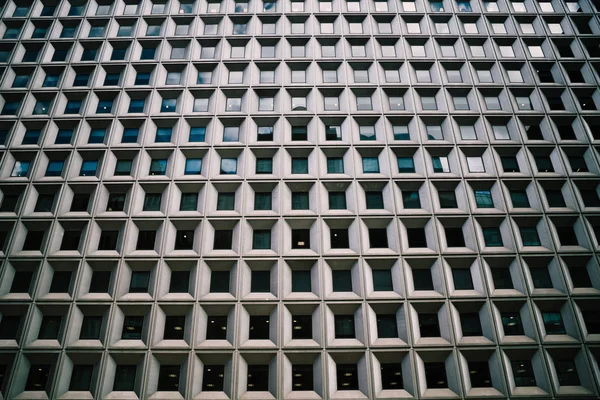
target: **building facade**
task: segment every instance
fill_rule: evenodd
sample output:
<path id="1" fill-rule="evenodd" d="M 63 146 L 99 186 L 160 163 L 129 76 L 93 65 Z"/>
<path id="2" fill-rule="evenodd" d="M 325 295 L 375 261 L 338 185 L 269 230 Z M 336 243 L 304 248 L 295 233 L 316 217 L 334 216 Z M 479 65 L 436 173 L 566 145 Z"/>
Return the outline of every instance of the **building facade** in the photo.
<path id="1" fill-rule="evenodd" d="M 598 398 L 600 387 L 600 176 L 600 2 L 588 0 L 442 0 L 304 0 L 194 0 L 4 0 L 0 11 L 0 399 L 265 399 L 520 398 Z"/>

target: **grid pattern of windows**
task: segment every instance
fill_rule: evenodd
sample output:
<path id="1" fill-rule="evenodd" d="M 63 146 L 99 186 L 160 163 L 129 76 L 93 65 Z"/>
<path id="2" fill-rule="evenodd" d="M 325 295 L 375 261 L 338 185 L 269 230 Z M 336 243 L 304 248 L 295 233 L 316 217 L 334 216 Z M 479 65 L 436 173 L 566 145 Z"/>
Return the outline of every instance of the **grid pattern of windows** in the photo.
<path id="1" fill-rule="evenodd" d="M 0 1 L 0 398 L 213 398 L 302 398 L 421 398 L 598 396 L 600 325 L 598 314 L 600 229 L 600 49 L 598 1 L 261 0 L 89 0 Z"/>

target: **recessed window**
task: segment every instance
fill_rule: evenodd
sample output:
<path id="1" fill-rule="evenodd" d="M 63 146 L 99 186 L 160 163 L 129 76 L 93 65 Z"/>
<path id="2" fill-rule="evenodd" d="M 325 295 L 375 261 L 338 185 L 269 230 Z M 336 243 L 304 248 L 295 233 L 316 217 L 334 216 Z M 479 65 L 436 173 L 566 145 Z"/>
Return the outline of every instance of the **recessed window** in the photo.
<path id="1" fill-rule="evenodd" d="M 252 249 L 259 250 L 265 250 L 271 248 L 271 231 L 262 229 L 256 229 L 253 231 L 252 242 Z"/>
<path id="2" fill-rule="evenodd" d="M 269 391 L 269 365 L 248 365 L 247 390 L 251 392 L 254 391 Z"/>
<path id="3" fill-rule="evenodd" d="M 349 390 L 359 390 L 358 377 L 358 369 L 356 364 L 336 364 L 337 389 L 338 391 Z"/>
<path id="4" fill-rule="evenodd" d="M 395 314 L 377 314 L 376 318 L 377 322 L 377 334 L 378 338 L 398 338 L 398 332 L 396 316 Z"/>
<path id="5" fill-rule="evenodd" d="M 213 391 L 222 392 L 224 387 L 224 381 L 225 369 L 223 365 L 213 365 L 205 364 L 203 369 L 202 386 L 202 391 L 210 392 Z"/>
<path id="6" fill-rule="evenodd" d="M 334 315 L 335 337 L 337 339 L 353 339 L 356 337 L 355 332 L 354 315 Z"/>
<path id="7" fill-rule="evenodd" d="M 292 270 L 292 292 L 303 292 L 307 293 L 312 291 L 311 278 L 311 270 Z"/>
<path id="8" fill-rule="evenodd" d="M 255 193 L 254 204 L 254 209 L 258 211 L 263 210 L 271 210 L 272 208 L 272 193 L 270 192 L 257 192 Z"/>
<path id="9" fill-rule="evenodd" d="M 515 385 L 517 387 L 524 387 L 537 386 L 534 372 L 533 367 L 530 360 L 522 360 L 520 361 L 511 361 L 511 367 L 512 367 Z"/>

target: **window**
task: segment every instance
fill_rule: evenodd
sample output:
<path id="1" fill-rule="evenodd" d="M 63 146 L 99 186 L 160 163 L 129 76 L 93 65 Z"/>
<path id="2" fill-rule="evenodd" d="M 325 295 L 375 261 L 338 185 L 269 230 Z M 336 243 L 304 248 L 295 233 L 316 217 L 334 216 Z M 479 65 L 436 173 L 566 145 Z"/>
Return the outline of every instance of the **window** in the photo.
<path id="1" fill-rule="evenodd" d="M 305 192 L 292 192 L 292 210 L 308 210 L 309 208 L 309 194 Z"/>
<path id="2" fill-rule="evenodd" d="M 527 360 L 521 361 L 511 361 L 511 365 L 513 372 L 515 386 L 518 387 L 537 386 L 535 377 L 531 361 Z"/>
<path id="3" fill-rule="evenodd" d="M 481 173 L 485 172 L 485 168 L 482 157 L 467 157 L 467 161 L 469 172 L 474 173 Z"/>
<path id="4" fill-rule="evenodd" d="M 160 211 L 162 197 L 162 193 L 146 193 L 144 200 L 143 209 L 143 211 Z"/>
<path id="5" fill-rule="evenodd" d="M 418 316 L 420 332 L 421 337 L 441 337 L 438 316 L 436 313 L 419 313 Z"/>
<path id="6" fill-rule="evenodd" d="M 189 142 L 203 142 L 205 141 L 205 137 L 206 129 L 205 127 L 191 127 L 190 129 L 189 138 Z"/>
<path id="7" fill-rule="evenodd" d="M 337 97 L 325 97 L 324 100 L 324 109 L 327 111 L 338 111 L 340 108 L 339 102 L 339 98 Z"/>
<path id="8" fill-rule="evenodd" d="M 259 315 L 250 315 L 249 327 L 250 331 L 249 338 L 251 340 L 269 340 L 269 324 L 270 320 L 269 316 Z"/>
<path id="9" fill-rule="evenodd" d="M 38 391 L 43 390 L 44 392 L 47 388 L 48 382 L 50 376 L 50 372 L 51 366 L 44 364 L 30 364 L 29 370 L 26 383 L 25 384 L 25 391 Z"/>
<path id="10" fill-rule="evenodd" d="M 194 230 L 177 230 L 175 240 L 175 250 L 193 250 L 194 238 Z"/>
<path id="11" fill-rule="evenodd" d="M 474 195 L 475 193 L 475 198 L 476 204 L 478 208 L 494 208 L 494 205 L 492 195 L 490 190 L 475 190 Z"/>
<path id="12" fill-rule="evenodd" d="M 461 327 L 463 336 L 469 337 L 478 336 L 482 336 L 483 334 L 479 314 L 477 313 L 460 313 L 460 319 Z"/>
<path id="13" fill-rule="evenodd" d="M 186 321 L 185 320 L 185 316 L 175 315 L 166 316 L 165 323 L 163 338 L 165 340 L 183 340 Z"/>
<path id="14" fill-rule="evenodd" d="M 366 191 L 365 194 L 366 203 L 367 209 L 384 209 L 384 205 L 383 194 L 381 191 Z"/>
<path id="15" fill-rule="evenodd" d="M 28 161 L 20 161 L 16 160 L 13 169 L 11 173 L 11 177 L 27 177 L 28 175 L 29 170 L 30 166 L 30 162 Z"/>
<path id="16" fill-rule="evenodd" d="M 272 208 L 272 196 L 271 192 L 257 192 L 255 193 L 254 204 L 254 209 L 258 211 L 263 210 L 271 210 Z"/>
<path id="17" fill-rule="evenodd" d="M 292 292 L 312 292 L 311 277 L 311 270 L 292 270 Z M 292 335 L 300 332 L 294 332 L 293 330 Z M 306 326 L 305 324 L 302 325 Z"/>
<path id="18" fill-rule="evenodd" d="M 0 321 L 0 340 L 17 340 L 18 338 L 19 329 L 21 324 L 21 316 L 17 316 L 7 315 L 5 313 Z"/>
<path id="19" fill-rule="evenodd" d="M 99 340 L 102 326 L 103 318 L 102 316 L 85 315 L 83 318 L 82 325 L 79 336 L 79 340 Z"/>
<path id="20" fill-rule="evenodd" d="M 343 210 L 347 209 L 346 202 L 345 192 L 338 192 L 330 191 L 328 195 L 329 204 L 329 208 L 332 210 Z"/>
<path id="21" fill-rule="evenodd" d="M 353 339 L 356 337 L 355 332 L 354 315 L 334 315 L 335 339 Z"/>
<path id="22" fill-rule="evenodd" d="M 446 173 L 450 172 L 450 168 L 448 158 L 443 156 L 439 157 L 432 157 L 433 169 L 434 173 Z"/>
<path id="23" fill-rule="evenodd" d="M 130 100 L 130 103 L 128 112 L 131 113 L 144 113 L 145 99 L 138 99 L 134 98 Z"/>
<path id="24" fill-rule="evenodd" d="M 185 164 L 184 175 L 201 175 L 202 163 L 202 159 L 200 158 L 187 158 Z"/>
<path id="25" fill-rule="evenodd" d="M 389 98 L 389 102 L 390 110 L 403 110 L 405 109 L 403 97 L 399 96 L 390 96 Z"/>
<path id="26" fill-rule="evenodd" d="M 408 126 L 402 125 L 396 125 L 392 127 L 393 131 L 394 140 L 410 140 L 410 134 L 408 128 Z"/>
<path id="27" fill-rule="evenodd" d="M 230 210 L 234 210 L 235 202 L 235 192 L 220 192 L 218 193 L 217 204 L 217 210 L 226 211 Z"/>
<path id="28" fill-rule="evenodd" d="M 271 278 L 269 270 L 253 270 L 251 273 L 251 292 L 256 293 L 270 293 L 270 284 Z"/>
<path id="29" fill-rule="evenodd" d="M 96 176 L 97 169 L 98 165 L 98 161 L 94 160 L 84 160 L 80 171 L 80 176 Z"/>
<path id="30" fill-rule="evenodd" d="M 308 158 L 306 157 L 296 157 L 292 158 L 292 174 L 308 174 L 309 172 L 308 167 Z"/>
<path id="31" fill-rule="evenodd" d="M 560 312 L 542 312 L 542 316 L 545 330 L 546 330 L 546 334 L 551 335 L 562 334 L 566 334 L 566 332 L 562 318 Z"/>
<path id="32" fill-rule="evenodd" d="M 377 332 L 378 338 L 398 338 L 398 333 L 396 315 L 394 314 L 377 314 L 376 318 L 377 320 Z"/>
<path id="33" fill-rule="evenodd" d="M 271 249 L 271 230 L 259 230 L 255 229 L 253 233 L 252 242 L 252 249 L 260 250 Z"/>
<path id="34" fill-rule="evenodd" d="M 247 388 L 248 391 L 268 391 L 269 387 L 269 365 L 248 365 L 248 369 Z"/>
<path id="35" fill-rule="evenodd" d="M 233 158 L 222 158 L 221 161 L 220 174 L 231 175 L 235 175 L 237 172 L 237 159 Z"/>
<path id="36" fill-rule="evenodd" d="M 546 267 L 531 267 L 530 270 L 532 280 L 535 288 L 552 288 L 553 286 L 551 277 L 549 272 Z"/>
<path id="37" fill-rule="evenodd" d="M 224 378 L 225 370 L 223 365 L 215 365 L 205 364 L 204 366 L 202 382 L 202 391 L 216 391 L 220 392 L 223 391 L 224 385 Z"/>
<path id="38" fill-rule="evenodd" d="M 420 209 L 421 205 L 419 193 L 420 192 L 416 191 L 403 190 L 402 195 L 403 204 L 405 209 Z"/>
<path id="39" fill-rule="evenodd" d="M 129 289 L 129 293 L 148 293 L 148 289 L 150 280 L 150 271 L 133 271 L 131 277 Z"/>
<path id="40" fill-rule="evenodd" d="M 341 126 L 337 126 L 329 125 L 330 126 L 326 126 L 325 133 L 325 139 L 328 141 L 335 141 L 342 140 L 342 135 Z"/>
<path id="41" fill-rule="evenodd" d="M 272 158 L 257 158 L 256 161 L 256 168 L 255 173 L 258 174 L 271 174 L 273 171 L 273 162 Z"/>
<path id="42" fill-rule="evenodd" d="M 540 239 L 536 227 L 520 227 L 520 232 L 522 241 L 524 246 L 541 246 Z"/>
<path id="43" fill-rule="evenodd" d="M 455 290 L 474 290 L 473 282 L 470 269 L 466 268 L 452 268 L 452 274 Z M 462 232 L 459 233 L 462 235 Z"/>
<path id="44" fill-rule="evenodd" d="M 362 157 L 363 172 L 366 173 L 380 173 L 378 158 L 376 157 Z"/>
<path id="45" fill-rule="evenodd" d="M 49 315 L 45 315 L 42 319 L 37 338 L 40 340 L 58 340 L 62 322 L 62 316 Z"/>
<path id="46" fill-rule="evenodd" d="M 374 291 L 394 291 L 393 287 L 392 274 L 390 269 L 373 269 L 372 271 Z"/>
<path id="47" fill-rule="evenodd" d="M 555 361 L 555 366 L 560 386 L 580 386 L 581 384 L 577 371 L 577 367 L 573 359 L 559 359 Z"/>
<path id="48" fill-rule="evenodd" d="M 349 248 L 349 238 L 347 229 L 330 229 L 330 240 L 332 249 L 342 248 L 346 249 Z"/>
<path id="49" fill-rule="evenodd" d="M 505 335 L 524 335 L 523 324 L 522 326 L 521 318 L 518 312 L 501 312 L 501 319 Z"/>
<path id="50" fill-rule="evenodd" d="M 149 230 L 140 230 L 138 234 L 137 244 L 136 246 L 136 250 L 154 250 L 155 247 L 156 231 L 152 230 L 148 231 Z"/>
<path id="51" fill-rule="evenodd" d="M 210 293 L 228 293 L 229 291 L 230 273 L 229 269 L 224 271 L 211 271 Z M 222 325 L 218 320 L 216 325 Z M 223 325 L 226 325 L 226 318 L 225 320 Z"/>
<path id="52" fill-rule="evenodd" d="M 439 190 L 438 193 L 441 208 L 458 208 L 455 192 L 452 190 Z"/>
<path id="53" fill-rule="evenodd" d="M 179 384 L 181 369 L 180 365 L 160 365 L 158 381 L 157 390 L 160 391 L 168 391 L 179 392 Z"/>

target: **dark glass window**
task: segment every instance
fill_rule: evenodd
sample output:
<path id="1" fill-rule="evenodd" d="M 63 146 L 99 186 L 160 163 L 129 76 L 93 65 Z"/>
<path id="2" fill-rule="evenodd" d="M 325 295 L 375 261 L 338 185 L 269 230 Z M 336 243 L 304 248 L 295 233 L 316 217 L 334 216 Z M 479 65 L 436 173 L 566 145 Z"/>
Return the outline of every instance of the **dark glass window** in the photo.
<path id="1" fill-rule="evenodd" d="M 292 292 L 312 292 L 311 279 L 311 270 L 292 270 Z"/>
<path id="2" fill-rule="evenodd" d="M 113 386 L 113 391 L 134 391 L 135 387 L 135 383 L 137 371 L 137 365 L 117 365 L 116 367 L 115 378 Z"/>
<path id="3" fill-rule="evenodd" d="M 524 331 L 523 326 L 519 312 L 501 312 L 501 318 L 503 327 L 505 335 L 524 335 Z"/>
<path id="4" fill-rule="evenodd" d="M 536 227 L 520 227 L 521 238 L 524 246 L 541 246 L 540 239 Z"/>
<path id="5" fill-rule="evenodd" d="M 224 387 L 224 378 L 225 370 L 223 365 L 211 365 L 205 364 L 204 367 L 202 381 L 202 391 L 223 391 Z"/>
<path id="6" fill-rule="evenodd" d="M 349 248 L 349 238 L 347 229 L 330 229 L 330 234 L 331 248 L 335 249 L 338 248 Z"/>
<path id="7" fill-rule="evenodd" d="M 306 126 L 292 126 L 292 134 L 291 132 L 292 141 L 303 141 L 307 140 L 307 134 L 308 130 Z"/>
<path id="8" fill-rule="evenodd" d="M 550 207 L 566 207 L 566 202 L 565 204 L 564 198 L 561 191 L 559 190 L 545 190 L 546 198 Z"/>
<path id="9" fill-rule="evenodd" d="M 584 266 L 573 267 L 569 266 L 568 271 L 569 269 L 569 274 L 574 287 L 577 288 L 587 288 L 592 287 L 592 283 L 587 268 Z"/>
<path id="10" fill-rule="evenodd" d="M 341 157 L 328 157 L 327 160 L 327 173 L 329 174 L 340 173 L 344 173 L 344 167 L 343 158 Z"/>
<path id="11" fill-rule="evenodd" d="M 393 291 L 393 284 L 391 270 L 389 269 L 373 269 L 372 271 L 374 291 Z"/>
<path id="12" fill-rule="evenodd" d="M 310 229 L 292 229 L 292 249 L 310 249 Z"/>
<path id="13" fill-rule="evenodd" d="M 474 289 L 472 277 L 470 269 L 466 268 L 452 268 L 452 273 L 454 285 L 456 290 L 472 290 Z"/>
<path id="14" fill-rule="evenodd" d="M 333 290 L 335 292 L 352 292 L 352 279 L 351 270 L 332 270 Z"/>
<path id="15" fill-rule="evenodd" d="M 329 208 L 332 210 L 342 210 L 347 208 L 346 201 L 346 195 L 344 191 L 337 192 L 329 191 L 328 195 L 329 203 Z"/>
<path id="16" fill-rule="evenodd" d="M 25 391 L 46 391 L 50 373 L 51 365 L 41 364 L 32 364 L 30 366 L 25 387 Z"/>
<path id="17" fill-rule="evenodd" d="M 101 233 L 99 242 L 98 246 L 98 250 L 116 250 L 119 231 L 113 231 L 103 230 Z"/>
<path id="18" fill-rule="evenodd" d="M 90 198 L 90 194 L 88 193 L 76 193 L 73 198 L 70 211 L 75 212 L 87 212 Z"/>
<path id="19" fill-rule="evenodd" d="M 269 391 L 269 369 L 268 365 L 248 365 L 247 391 Z"/>
<path id="20" fill-rule="evenodd" d="M 565 327 L 560 312 L 542 312 L 542 316 L 545 329 L 547 334 L 566 334 Z"/>
<path id="21" fill-rule="evenodd" d="M 211 271 L 211 275 L 210 290 L 211 293 L 229 293 L 230 270 L 224 271 Z"/>
<path id="22" fill-rule="evenodd" d="M 359 390 L 358 379 L 358 369 L 356 364 L 336 364 L 337 390 Z"/>
<path id="23" fill-rule="evenodd" d="M 402 365 L 399 363 L 381 363 L 380 368 L 382 383 L 382 390 L 399 390 L 404 388 L 403 384 Z"/>
<path id="24" fill-rule="evenodd" d="M 15 212 L 18 202 L 20 198 L 20 194 L 4 194 L 4 197 L 2 198 L 2 202 L 0 205 L 0 212 Z"/>
<path id="25" fill-rule="evenodd" d="M 548 268 L 544 267 L 530 267 L 530 271 L 533 282 L 535 288 L 553 288 L 552 281 Z"/>
<path id="26" fill-rule="evenodd" d="M 255 192 L 254 203 L 254 209 L 258 211 L 259 210 L 271 210 L 272 208 L 272 193 L 270 192 Z"/>
<path id="27" fill-rule="evenodd" d="M 421 337 L 441 337 L 439 322 L 437 313 L 419 313 L 419 325 Z"/>
<path id="28" fill-rule="evenodd" d="M 228 250 L 232 249 L 233 237 L 233 230 L 215 230 L 214 237 L 213 249 L 218 250 Z"/>
<path id="29" fill-rule="evenodd" d="M 515 289 L 513 284 L 512 279 L 509 268 L 505 267 L 491 268 L 493 282 L 494 282 L 495 289 Z"/>
<path id="30" fill-rule="evenodd" d="M 421 205 L 419 193 L 418 191 L 413 191 L 403 190 L 402 192 L 402 196 L 404 208 L 409 209 L 420 209 Z"/>
<path id="31" fill-rule="evenodd" d="M 262 315 L 250 315 L 249 332 L 249 339 L 254 340 L 269 340 L 269 327 L 270 317 Z"/>
<path id="32" fill-rule="evenodd" d="M 253 270 L 251 273 L 251 292 L 256 293 L 270 293 L 270 283 L 271 279 L 269 270 Z"/>
<path id="33" fill-rule="evenodd" d="M 366 192 L 365 193 L 366 203 L 367 209 L 382 209 L 384 208 L 384 204 L 383 193 L 380 191 L 368 191 Z"/>
<path id="34" fill-rule="evenodd" d="M 93 271 L 91 280 L 90 284 L 89 293 L 108 293 L 111 279 L 112 271 Z"/>
<path id="35" fill-rule="evenodd" d="M 520 170 L 518 162 L 515 156 L 502 156 L 500 157 L 502 166 L 505 173 L 514 172 L 520 172 Z"/>
<path id="36" fill-rule="evenodd" d="M 356 337 L 355 332 L 354 315 L 335 315 L 334 318 L 335 334 L 335 338 L 340 339 L 352 339 Z"/>
<path id="37" fill-rule="evenodd" d="M 434 290 L 434 288 L 431 270 L 428 268 L 417 268 L 412 270 L 413 276 L 413 282 L 415 290 Z"/>
<path id="38" fill-rule="evenodd" d="M 575 246 L 579 245 L 578 239 L 573 226 L 566 226 L 557 226 L 557 231 L 559 238 L 560 244 L 563 246 Z"/>
<path id="39" fill-rule="evenodd" d="M 217 210 L 234 210 L 235 202 L 235 192 L 220 192 L 218 193 L 217 204 Z"/>
<path id="40" fill-rule="evenodd" d="M 535 160 L 538 171 L 539 172 L 554 172 L 554 170 L 552 162 L 549 156 L 534 156 Z"/>
<path id="41" fill-rule="evenodd" d="M 88 316 L 83 317 L 82 325 L 79 337 L 80 340 L 99 340 L 100 338 L 101 329 L 103 320 L 103 316 Z"/>
<path id="42" fill-rule="evenodd" d="M 17 340 L 17 335 L 18 337 L 19 330 L 21 323 L 21 316 L 7 315 L 3 315 L 0 321 L 0 340 Z"/>
<path id="43" fill-rule="evenodd" d="M 301 157 L 303 158 L 295 157 L 297 158 L 292 158 L 292 174 L 309 174 L 308 159 L 307 157 Z"/>
<path id="44" fill-rule="evenodd" d="M 511 361 L 511 364 L 513 371 L 515 386 L 518 387 L 537 386 L 535 377 L 531 361 L 527 360 L 521 361 Z"/>
<path id="45" fill-rule="evenodd" d="M 111 193 L 108 198 L 107 207 L 106 211 L 111 212 L 122 212 L 124 208 L 125 200 L 126 197 L 124 193 Z"/>
<path id="46" fill-rule="evenodd" d="M 45 235 L 45 231 L 35 231 L 31 230 L 27 232 L 25 242 L 22 249 L 25 251 L 30 251 L 41 250 L 42 243 Z"/>
<path id="47" fill-rule="evenodd" d="M 489 367 L 488 362 L 484 361 L 468 361 L 468 368 L 470 376 L 471 384 L 472 388 L 492 387 L 492 383 L 490 371 Z"/>
<path id="48" fill-rule="evenodd" d="M 312 315 L 292 315 L 292 339 L 312 339 Z"/>
<path id="49" fill-rule="evenodd" d="M 379 338 L 398 338 L 398 333 L 396 315 L 394 314 L 377 314 L 377 329 Z"/>
<path id="50" fill-rule="evenodd" d="M 207 327 L 206 340 L 226 340 L 227 328 L 227 316 L 208 316 L 207 321 Z"/>
<path id="51" fill-rule="evenodd" d="M 144 316 L 125 316 L 121 338 L 123 340 L 142 340 L 142 333 L 144 322 Z"/>
<path id="52" fill-rule="evenodd" d="M 387 230 L 384 228 L 372 228 L 368 230 L 369 238 L 370 248 L 387 248 L 389 247 L 387 234 Z"/>
<path id="53" fill-rule="evenodd" d="M 179 387 L 180 376 L 181 370 L 180 365 L 161 365 L 160 368 L 159 373 L 157 391 L 172 391 L 179 392 Z"/>
<path id="54" fill-rule="evenodd" d="M 43 316 L 42 320 L 38 334 L 38 339 L 43 340 L 57 340 L 59 336 L 62 320 L 62 316 Z"/>
<path id="55" fill-rule="evenodd" d="M 51 284 L 50 286 L 49 293 L 65 293 L 69 292 L 70 285 L 72 276 L 72 271 L 54 271 Z"/>
<path id="56" fill-rule="evenodd" d="M 442 190 L 438 191 L 440 206 L 442 208 L 458 208 L 456 196 L 454 191 L 441 191 Z"/>
<path id="57" fill-rule="evenodd" d="M 53 194 L 40 194 L 38 197 L 35 208 L 34 209 L 35 212 L 51 212 L 53 207 L 55 195 Z"/>
<path id="58" fill-rule="evenodd" d="M 446 388 L 448 387 L 447 377 L 445 365 L 443 362 L 426 362 L 425 365 L 425 375 L 427 387 L 431 389 Z"/>
<path id="59" fill-rule="evenodd" d="M 449 228 L 445 228 L 446 238 L 447 243 L 448 247 L 464 247 L 466 246 L 462 228 L 453 228 L 447 227 Z"/>
<path id="60" fill-rule="evenodd" d="M 176 315 L 176 316 L 171 315 L 166 317 L 165 321 L 165 325 L 163 338 L 166 340 L 184 340 L 185 322 L 185 316 Z"/>
<path id="61" fill-rule="evenodd" d="M 177 230 L 175 240 L 175 250 L 193 250 L 194 234 L 194 230 Z"/>
<path id="62" fill-rule="evenodd" d="M 309 208 L 309 194 L 305 192 L 292 192 L 292 210 L 308 210 Z"/>
<path id="63" fill-rule="evenodd" d="M 561 360 L 557 360 L 555 363 L 556 370 L 560 386 L 580 386 L 581 384 L 579 377 L 577 373 L 577 369 L 574 360 L 570 359 L 565 359 Z"/>
<path id="64" fill-rule="evenodd" d="M 129 289 L 129 293 L 148 293 L 148 289 L 150 280 L 150 271 L 132 271 Z"/>
<path id="65" fill-rule="evenodd" d="M 180 211 L 196 211 L 197 209 L 198 197 L 198 193 L 182 193 L 181 199 L 180 202 Z"/>
<path id="66" fill-rule="evenodd" d="M 476 190 L 475 193 L 475 197 L 476 203 L 478 208 L 493 208 L 494 206 L 492 197 L 491 192 L 490 190 Z"/>
<path id="67" fill-rule="evenodd" d="M 94 369 L 94 365 L 83 365 L 79 364 L 73 366 L 73 370 L 69 387 L 69 391 L 89 391 L 91 386 Z"/>
<path id="68" fill-rule="evenodd" d="M 313 386 L 313 364 L 308 364 L 304 365 L 292 364 L 292 391 L 312 391 L 314 387 Z"/>
<path id="69" fill-rule="evenodd" d="M 188 293 L 189 289 L 190 271 L 182 270 L 178 271 L 172 271 L 171 276 L 169 290 L 170 293 Z"/>
<path id="70" fill-rule="evenodd" d="M 417 247 L 427 247 L 427 241 L 425 232 L 425 228 L 407 228 L 408 243 L 410 248 Z"/>
<path id="71" fill-rule="evenodd" d="M 460 320 L 463 336 L 482 336 L 483 334 L 479 314 L 477 313 L 460 313 Z"/>
<path id="72" fill-rule="evenodd" d="M 511 190 L 510 193 L 511 200 L 514 208 L 530 208 L 530 204 L 526 191 L 522 190 Z"/>
<path id="73" fill-rule="evenodd" d="M 255 229 L 253 233 L 252 244 L 252 249 L 271 249 L 271 230 L 259 230 Z"/>
<path id="74" fill-rule="evenodd" d="M 138 250 L 154 250 L 156 237 L 156 230 L 139 230 L 136 248 Z"/>

